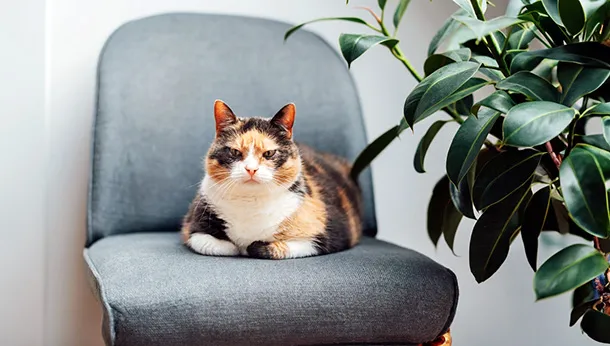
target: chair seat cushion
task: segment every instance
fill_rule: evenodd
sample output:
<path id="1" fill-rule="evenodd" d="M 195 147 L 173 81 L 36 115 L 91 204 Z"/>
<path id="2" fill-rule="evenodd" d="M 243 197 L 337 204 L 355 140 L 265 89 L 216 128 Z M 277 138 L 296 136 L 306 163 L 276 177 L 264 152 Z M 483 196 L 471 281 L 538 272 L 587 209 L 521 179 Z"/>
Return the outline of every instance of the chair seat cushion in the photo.
<path id="1" fill-rule="evenodd" d="M 353 249 L 339 253 L 309 258 L 276 261 L 245 258 L 208 257 L 195 254 L 181 245 L 179 233 L 134 233 L 107 237 L 98 241 L 84 251 L 97 293 L 105 308 L 103 332 L 108 345 L 152 346 L 193 345 L 249 345 L 398 344 L 410 345 L 432 340 L 447 330 L 456 310 L 458 290 L 455 275 L 449 270 L 417 252 L 370 238 L 365 238 Z"/>

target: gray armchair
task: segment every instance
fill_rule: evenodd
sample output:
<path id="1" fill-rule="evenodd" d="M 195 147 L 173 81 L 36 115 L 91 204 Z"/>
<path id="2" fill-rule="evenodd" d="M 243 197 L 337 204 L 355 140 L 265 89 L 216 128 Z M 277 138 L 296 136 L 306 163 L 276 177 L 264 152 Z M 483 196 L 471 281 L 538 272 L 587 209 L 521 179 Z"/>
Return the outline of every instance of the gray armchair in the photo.
<path id="1" fill-rule="evenodd" d="M 415 345 L 433 340 L 448 331 L 456 310 L 458 290 L 455 274 L 421 254 L 375 239 L 376 225 L 370 172 L 363 174 L 360 181 L 366 201 L 365 235 L 358 247 L 341 253 L 302 259 L 276 261 L 245 258 L 204 257 L 193 253 L 180 244 L 179 225 L 202 176 L 201 161 L 214 135 L 212 104 L 217 97 L 227 101 L 239 116 L 269 116 L 283 104 L 294 101 L 298 107 L 294 138 L 315 147 L 354 159 L 366 141 L 358 95 L 344 63 L 334 50 L 315 34 L 300 30 L 284 45 L 283 35 L 290 25 L 269 20 L 231 16 L 192 14 L 168 14 L 137 20 L 122 26 L 109 38 L 100 56 L 88 213 L 88 238 L 84 254 L 96 293 L 105 309 L 102 330 L 107 345 L 155 346 L 192 345 L 261 345 L 388 344 Z"/>

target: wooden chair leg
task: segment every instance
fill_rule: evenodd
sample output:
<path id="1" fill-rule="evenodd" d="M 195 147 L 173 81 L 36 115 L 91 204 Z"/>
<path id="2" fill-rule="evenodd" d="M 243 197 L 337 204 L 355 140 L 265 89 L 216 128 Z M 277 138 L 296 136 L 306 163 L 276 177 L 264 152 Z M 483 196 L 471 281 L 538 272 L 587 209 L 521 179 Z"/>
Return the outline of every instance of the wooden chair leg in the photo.
<path id="1" fill-rule="evenodd" d="M 451 346 L 452 344 L 452 338 L 449 330 L 447 332 L 433 341 L 426 343 L 425 343 L 420 346 Z"/>

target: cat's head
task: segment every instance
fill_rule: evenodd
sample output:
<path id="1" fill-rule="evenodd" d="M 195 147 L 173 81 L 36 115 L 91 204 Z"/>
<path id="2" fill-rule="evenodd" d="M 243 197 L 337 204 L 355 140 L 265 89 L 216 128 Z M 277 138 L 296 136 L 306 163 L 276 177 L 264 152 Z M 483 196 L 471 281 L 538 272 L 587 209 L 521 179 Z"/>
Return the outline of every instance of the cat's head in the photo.
<path id="1" fill-rule="evenodd" d="M 224 102 L 217 100 L 214 105 L 214 112 L 216 127 L 216 136 L 206 159 L 206 170 L 209 177 L 216 182 L 232 182 L 255 189 L 260 188 L 267 189 L 271 186 L 276 186 L 288 188 L 298 177 L 301 171 L 301 162 L 298 149 L 292 138 L 292 130 L 296 111 L 294 103 L 288 104 L 278 111 L 274 117 L 269 119 L 259 118 L 238 118 Z"/>

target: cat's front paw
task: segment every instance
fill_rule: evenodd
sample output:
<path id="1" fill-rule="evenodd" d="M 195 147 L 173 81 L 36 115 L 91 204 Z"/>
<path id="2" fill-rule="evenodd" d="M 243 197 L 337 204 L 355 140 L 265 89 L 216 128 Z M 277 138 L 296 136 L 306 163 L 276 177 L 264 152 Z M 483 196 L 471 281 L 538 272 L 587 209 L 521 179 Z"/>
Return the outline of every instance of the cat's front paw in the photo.
<path id="1" fill-rule="evenodd" d="M 257 258 L 262 259 L 281 259 L 286 257 L 284 248 L 280 242 L 270 242 L 256 241 L 247 246 L 247 253 L 249 257 Z"/>

